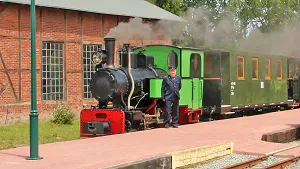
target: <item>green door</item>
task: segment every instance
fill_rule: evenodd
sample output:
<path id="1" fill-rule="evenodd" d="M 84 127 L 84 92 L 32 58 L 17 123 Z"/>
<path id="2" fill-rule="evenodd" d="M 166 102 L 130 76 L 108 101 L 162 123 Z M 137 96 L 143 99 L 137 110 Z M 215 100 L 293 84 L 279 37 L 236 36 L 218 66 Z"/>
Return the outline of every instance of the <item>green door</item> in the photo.
<path id="1" fill-rule="evenodd" d="M 180 91 L 180 99 L 179 104 L 182 105 L 187 105 L 189 109 L 193 107 L 192 97 L 193 99 L 193 91 L 191 90 L 193 87 L 193 81 L 190 79 L 182 79 L 181 84 L 182 82 L 182 87 Z"/>
<path id="2" fill-rule="evenodd" d="M 197 108 L 201 107 L 202 99 L 202 92 L 201 88 L 202 82 L 200 81 L 201 73 L 201 55 L 197 53 L 192 53 L 190 57 L 190 76 L 192 79 L 193 85 L 192 92 L 193 90 L 193 95 L 192 100 L 193 98 L 192 104 L 192 108 L 194 109 L 199 109 Z"/>
<path id="3" fill-rule="evenodd" d="M 197 100 L 199 100 L 198 105 L 199 103 L 198 108 L 201 108 L 202 107 L 203 97 L 203 79 L 197 79 L 199 80 L 199 84 L 198 88 L 199 92 L 198 91 L 199 96 L 198 94 L 199 99 Z"/>
<path id="4" fill-rule="evenodd" d="M 191 101 L 189 105 L 189 108 L 194 109 L 198 109 L 202 107 L 203 84 L 203 80 L 200 78 L 203 77 L 203 56 L 202 58 L 203 52 L 199 51 L 187 49 L 183 49 L 182 52 L 181 62 L 182 66 L 182 78 L 187 79 L 185 80 L 189 79 L 191 83 L 191 85 L 189 89 L 187 89 L 191 91 L 191 96 L 189 100 Z M 182 91 L 185 92 L 186 90 Z"/>

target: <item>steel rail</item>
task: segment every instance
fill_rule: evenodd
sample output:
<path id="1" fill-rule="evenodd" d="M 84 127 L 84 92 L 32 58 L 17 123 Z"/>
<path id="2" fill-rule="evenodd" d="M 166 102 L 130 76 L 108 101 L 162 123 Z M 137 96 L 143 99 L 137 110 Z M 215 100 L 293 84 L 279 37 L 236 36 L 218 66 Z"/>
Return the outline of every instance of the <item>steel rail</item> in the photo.
<path id="1" fill-rule="evenodd" d="M 292 158 L 290 158 L 286 160 L 284 160 L 280 162 L 273 164 L 262 169 L 282 169 L 287 166 L 293 163 L 298 161 L 300 159 L 300 155 L 297 156 Z"/>
<path id="2" fill-rule="evenodd" d="M 226 167 L 222 168 L 223 169 L 242 169 L 255 166 L 257 164 L 258 164 L 263 161 L 267 160 L 268 158 L 269 157 L 280 152 L 281 152 L 295 148 L 300 147 L 300 145 L 294 145 L 296 146 L 292 146 L 282 149 L 268 153 L 267 154 L 254 159 L 250 160 L 240 163 L 236 164 Z M 291 160 L 293 159 L 289 159 L 287 160 Z"/>

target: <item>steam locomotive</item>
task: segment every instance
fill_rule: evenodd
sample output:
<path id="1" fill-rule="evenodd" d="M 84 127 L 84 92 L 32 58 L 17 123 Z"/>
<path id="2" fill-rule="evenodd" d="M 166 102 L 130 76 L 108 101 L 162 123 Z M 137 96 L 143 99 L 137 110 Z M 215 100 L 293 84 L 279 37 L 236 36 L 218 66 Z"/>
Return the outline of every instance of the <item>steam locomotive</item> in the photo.
<path id="1" fill-rule="evenodd" d="M 140 52 L 139 53 L 133 52 L 130 46 L 126 45 L 119 51 L 122 62 L 122 67 L 114 67 L 114 60 L 115 38 L 105 38 L 105 50 L 99 50 L 93 54 L 93 61 L 97 64 L 95 73 L 90 82 L 90 89 L 94 98 L 98 101 L 98 105 L 91 108 L 82 110 L 81 115 L 81 135 L 84 136 L 93 135 L 114 134 L 123 133 L 127 131 L 137 130 L 141 130 L 162 124 L 163 120 L 163 113 L 162 109 L 163 102 L 159 99 L 154 99 L 150 98 L 150 79 L 161 79 L 168 74 L 166 71 L 160 68 L 156 68 L 154 64 L 154 57 L 150 55 L 146 55 Z M 108 103 L 112 103 L 112 105 L 108 105 Z"/>

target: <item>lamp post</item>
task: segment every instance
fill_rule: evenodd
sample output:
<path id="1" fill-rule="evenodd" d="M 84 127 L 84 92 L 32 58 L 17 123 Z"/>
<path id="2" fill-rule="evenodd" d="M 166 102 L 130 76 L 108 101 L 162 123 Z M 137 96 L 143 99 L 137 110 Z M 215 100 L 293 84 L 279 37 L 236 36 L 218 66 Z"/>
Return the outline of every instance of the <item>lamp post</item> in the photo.
<path id="1" fill-rule="evenodd" d="M 36 17 L 35 4 L 35 0 L 31 0 L 30 8 L 31 20 L 31 111 L 29 115 L 30 117 L 30 156 L 25 159 L 29 160 L 37 160 L 42 159 L 38 154 L 38 115 L 36 99 Z"/>

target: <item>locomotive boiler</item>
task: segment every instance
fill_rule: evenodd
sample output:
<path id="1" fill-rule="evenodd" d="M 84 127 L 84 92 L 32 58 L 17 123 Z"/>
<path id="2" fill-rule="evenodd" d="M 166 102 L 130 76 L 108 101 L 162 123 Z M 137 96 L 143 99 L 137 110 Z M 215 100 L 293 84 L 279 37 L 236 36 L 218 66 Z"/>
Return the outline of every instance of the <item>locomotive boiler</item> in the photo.
<path id="1" fill-rule="evenodd" d="M 167 73 L 163 69 L 155 68 L 153 56 L 133 52 L 129 45 L 125 45 L 116 52 L 121 59 L 121 66 L 114 66 L 115 44 L 115 38 L 105 38 L 105 50 L 100 49 L 96 52 L 92 54 L 93 61 L 96 65 L 96 70 L 91 79 L 90 84 L 90 89 L 93 97 L 98 101 L 98 105 L 91 108 L 82 110 L 81 115 L 81 136 L 91 135 L 114 134 L 123 133 L 130 130 L 138 130 L 148 128 L 146 127 L 152 124 L 157 124 L 161 122 L 160 117 L 162 112 L 159 108 L 159 100 L 149 98 L 150 83 L 150 79 L 158 78 L 163 78 Z"/>

